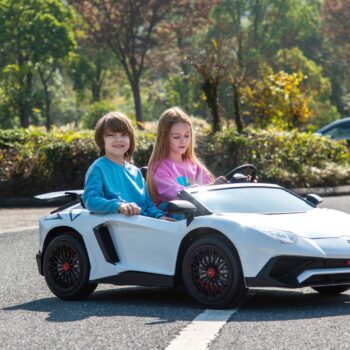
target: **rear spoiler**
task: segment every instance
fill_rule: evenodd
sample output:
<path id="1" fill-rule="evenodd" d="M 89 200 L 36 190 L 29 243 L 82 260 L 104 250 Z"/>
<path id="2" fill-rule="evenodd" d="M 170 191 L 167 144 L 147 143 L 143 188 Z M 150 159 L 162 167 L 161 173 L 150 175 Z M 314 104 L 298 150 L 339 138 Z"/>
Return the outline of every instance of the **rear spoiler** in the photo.
<path id="1" fill-rule="evenodd" d="M 47 202 L 52 202 L 61 199 L 70 199 L 73 201 L 80 200 L 80 199 L 84 192 L 84 190 L 70 190 L 66 191 L 60 191 L 47 193 L 35 196 L 36 199 Z"/>
<path id="2" fill-rule="evenodd" d="M 84 190 L 70 190 L 66 191 L 60 191 L 47 193 L 35 196 L 34 198 L 38 200 L 43 201 L 47 203 L 51 203 L 56 201 L 61 202 L 69 199 L 69 203 L 66 204 L 58 208 L 51 212 L 51 213 L 55 213 L 65 209 L 71 206 L 80 202 L 83 207 L 85 208 L 85 206 L 82 200 L 82 196 L 84 192 Z"/>

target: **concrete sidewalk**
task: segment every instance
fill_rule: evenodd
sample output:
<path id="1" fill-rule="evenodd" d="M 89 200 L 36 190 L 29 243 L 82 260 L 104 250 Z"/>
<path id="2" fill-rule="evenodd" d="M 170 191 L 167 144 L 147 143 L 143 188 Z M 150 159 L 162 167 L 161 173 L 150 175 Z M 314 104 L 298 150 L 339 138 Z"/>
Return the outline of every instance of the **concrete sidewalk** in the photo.
<path id="1" fill-rule="evenodd" d="M 47 208 L 12 208 L 0 209 L 0 233 L 5 233 L 9 231 L 13 231 L 17 228 L 22 231 L 27 228 L 31 228 L 38 227 L 38 221 L 40 217 L 45 215 L 49 213 L 54 209 L 46 207 Z"/>
<path id="2" fill-rule="evenodd" d="M 300 195 L 305 195 L 311 193 L 316 194 L 323 197 L 331 196 L 350 195 L 350 185 L 345 185 L 347 186 L 326 187 L 302 188 L 296 188 L 291 190 L 293 191 Z"/>

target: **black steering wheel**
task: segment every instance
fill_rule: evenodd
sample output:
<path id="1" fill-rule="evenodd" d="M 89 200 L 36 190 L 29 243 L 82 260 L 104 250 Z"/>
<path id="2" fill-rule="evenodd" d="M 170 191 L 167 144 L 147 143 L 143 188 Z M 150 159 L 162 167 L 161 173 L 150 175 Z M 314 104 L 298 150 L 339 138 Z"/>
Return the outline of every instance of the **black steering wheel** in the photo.
<path id="1" fill-rule="evenodd" d="M 256 180 L 257 170 L 255 166 L 251 164 L 244 164 L 242 165 L 237 167 L 228 172 L 225 176 L 225 177 L 230 183 L 239 182 L 253 182 Z M 249 171 L 248 175 L 245 175 L 241 173 L 244 169 L 244 171 Z"/>

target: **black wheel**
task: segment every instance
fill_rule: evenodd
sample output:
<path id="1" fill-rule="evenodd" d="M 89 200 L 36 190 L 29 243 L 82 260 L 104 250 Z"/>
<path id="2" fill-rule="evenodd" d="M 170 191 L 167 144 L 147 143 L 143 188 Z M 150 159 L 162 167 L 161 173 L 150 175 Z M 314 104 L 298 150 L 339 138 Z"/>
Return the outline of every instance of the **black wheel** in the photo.
<path id="1" fill-rule="evenodd" d="M 337 295 L 346 291 L 350 289 L 350 285 L 337 285 L 333 286 L 316 287 L 312 287 L 314 290 L 322 294 L 329 295 Z"/>
<path id="2" fill-rule="evenodd" d="M 243 279 L 243 275 L 239 259 L 237 254 L 222 238 L 215 236 L 206 236 L 196 241 L 189 247 L 184 256 L 182 264 L 182 276 L 185 287 L 189 294 L 196 300 L 210 308 L 225 308 L 239 303 L 243 297 L 246 290 Z"/>
<path id="3" fill-rule="evenodd" d="M 57 296 L 65 300 L 77 300 L 86 298 L 94 291 L 97 286 L 98 285 L 89 283 L 90 264 L 85 248 L 76 238 L 68 234 L 64 234 L 57 237 L 50 242 L 45 252 L 43 262 L 43 269 L 46 282 L 51 291 Z"/>

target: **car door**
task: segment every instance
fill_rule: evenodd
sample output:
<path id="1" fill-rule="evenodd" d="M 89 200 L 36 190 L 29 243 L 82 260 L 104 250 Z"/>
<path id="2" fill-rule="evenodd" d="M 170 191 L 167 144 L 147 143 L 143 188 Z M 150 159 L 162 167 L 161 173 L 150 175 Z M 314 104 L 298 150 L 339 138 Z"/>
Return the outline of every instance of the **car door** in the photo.
<path id="1" fill-rule="evenodd" d="M 116 266 L 118 270 L 146 272 L 160 274 L 173 275 L 175 271 L 176 261 L 178 249 L 183 235 L 186 230 L 186 220 L 173 222 L 137 215 L 138 216 L 127 217 L 123 215 L 112 215 L 106 220 L 106 224 L 110 232 L 120 261 Z"/>

